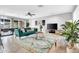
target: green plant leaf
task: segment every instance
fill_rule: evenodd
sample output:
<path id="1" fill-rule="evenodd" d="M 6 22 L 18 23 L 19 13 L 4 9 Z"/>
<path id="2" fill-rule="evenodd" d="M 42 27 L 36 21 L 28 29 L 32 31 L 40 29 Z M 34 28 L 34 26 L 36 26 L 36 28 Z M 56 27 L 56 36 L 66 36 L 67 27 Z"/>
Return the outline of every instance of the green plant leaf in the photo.
<path id="1" fill-rule="evenodd" d="M 79 37 L 78 36 L 77 32 L 79 32 L 79 27 L 78 29 L 79 23 L 79 21 L 74 21 L 70 22 L 67 22 L 61 26 L 63 26 L 63 31 L 61 35 L 65 36 L 67 41 L 71 41 L 75 43 Z"/>

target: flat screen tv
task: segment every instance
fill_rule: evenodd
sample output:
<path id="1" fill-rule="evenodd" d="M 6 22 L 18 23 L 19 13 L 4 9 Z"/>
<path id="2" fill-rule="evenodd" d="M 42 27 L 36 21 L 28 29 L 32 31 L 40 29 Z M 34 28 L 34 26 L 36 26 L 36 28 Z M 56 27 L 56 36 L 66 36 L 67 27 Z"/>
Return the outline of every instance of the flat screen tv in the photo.
<path id="1" fill-rule="evenodd" d="M 47 24 L 47 29 L 53 29 L 57 30 L 57 23 L 53 23 L 55 24 Z"/>

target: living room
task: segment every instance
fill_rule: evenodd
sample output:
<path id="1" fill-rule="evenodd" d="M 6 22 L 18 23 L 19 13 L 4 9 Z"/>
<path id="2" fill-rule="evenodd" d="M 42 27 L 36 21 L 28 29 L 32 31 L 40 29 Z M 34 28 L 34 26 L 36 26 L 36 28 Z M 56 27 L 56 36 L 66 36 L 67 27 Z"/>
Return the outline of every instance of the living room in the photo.
<path id="1" fill-rule="evenodd" d="M 76 20 L 76 22 L 79 18 L 78 19 L 78 14 L 79 6 L 75 5 L 1 5 L 0 8 L 1 8 L 0 15 L 0 24 L 1 32 L 0 30 L 1 34 L 1 43 L 2 47 L 0 49 L 2 50 L 0 50 L 1 52 L 12 53 L 46 53 L 50 52 L 48 53 L 54 53 L 52 52 L 57 53 L 55 52 L 60 53 L 58 52 L 62 53 L 73 52 L 77 53 L 79 52 L 79 48 L 77 49 L 75 48 L 71 49 L 67 49 L 67 44 L 69 44 L 65 41 L 63 36 L 61 36 L 61 34 L 63 31 L 62 25 L 66 23 L 67 22 L 71 22 Z M 78 48 L 78 43 L 77 46 Z"/>

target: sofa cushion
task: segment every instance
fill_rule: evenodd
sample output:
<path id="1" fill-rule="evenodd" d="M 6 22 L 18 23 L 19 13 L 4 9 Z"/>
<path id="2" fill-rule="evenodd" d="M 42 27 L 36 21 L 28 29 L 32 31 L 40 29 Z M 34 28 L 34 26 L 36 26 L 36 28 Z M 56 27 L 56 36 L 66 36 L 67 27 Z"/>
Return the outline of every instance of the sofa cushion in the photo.
<path id="1" fill-rule="evenodd" d="M 25 32 L 29 31 L 30 30 L 32 29 L 30 28 L 24 28 Z"/>
<path id="2" fill-rule="evenodd" d="M 22 37 L 20 36 L 24 33 L 19 29 L 15 29 L 15 35 L 19 37 Z"/>
<path id="3" fill-rule="evenodd" d="M 33 34 L 34 34 L 38 31 L 33 30 L 29 30 L 29 32 L 26 28 L 27 32 L 26 31 L 24 32 L 20 29 L 15 29 L 15 35 L 19 37 L 26 36 Z M 27 28 L 30 29 L 32 28 Z"/>

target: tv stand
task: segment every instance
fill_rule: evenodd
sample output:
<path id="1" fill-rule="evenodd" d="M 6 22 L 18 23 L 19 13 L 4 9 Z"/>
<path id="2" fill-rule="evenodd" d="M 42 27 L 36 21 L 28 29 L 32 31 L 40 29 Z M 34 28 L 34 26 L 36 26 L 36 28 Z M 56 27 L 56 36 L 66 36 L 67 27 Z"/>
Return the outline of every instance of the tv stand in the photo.
<path id="1" fill-rule="evenodd" d="M 50 33 L 55 33 L 55 29 L 51 29 L 47 31 Z"/>

